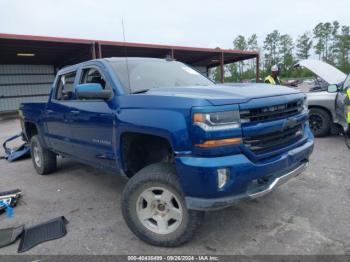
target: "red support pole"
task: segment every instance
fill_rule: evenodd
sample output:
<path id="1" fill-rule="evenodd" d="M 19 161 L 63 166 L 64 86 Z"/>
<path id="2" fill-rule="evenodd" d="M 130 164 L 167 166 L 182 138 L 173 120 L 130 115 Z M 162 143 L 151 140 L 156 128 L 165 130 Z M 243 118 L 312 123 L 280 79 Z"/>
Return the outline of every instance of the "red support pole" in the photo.
<path id="1" fill-rule="evenodd" d="M 256 59 L 256 80 L 257 84 L 259 81 L 259 76 L 260 78 L 259 73 L 260 73 L 259 70 L 260 65 L 258 64 L 260 63 L 259 54 L 257 54 Z"/>
<path id="2" fill-rule="evenodd" d="M 225 53 L 221 52 L 220 57 L 220 82 L 223 83 L 224 83 L 224 54 Z"/>

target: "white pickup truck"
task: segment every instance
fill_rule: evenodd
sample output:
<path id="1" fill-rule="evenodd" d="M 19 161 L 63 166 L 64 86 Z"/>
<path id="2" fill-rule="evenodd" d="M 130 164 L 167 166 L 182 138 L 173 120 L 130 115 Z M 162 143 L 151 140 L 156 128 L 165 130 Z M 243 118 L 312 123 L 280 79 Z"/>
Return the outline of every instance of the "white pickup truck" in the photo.
<path id="1" fill-rule="evenodd" d="M 308 100 L 308 106 L 310 111 L 309 116 L 310 127 L 313 133 L 316 137 L 320 137 L 328 135 L 332 129 L 335 130 L 347 130 L 348 126 L 346 119 L 347 114 L 349 109 L 345 102 L 346 98 L 346 91 L 350 86 L 350 75 L 346 76 L 347 75 L 333 66 L 318 60 L 307 59 L 298 62 L 294 67 L 303 67 L 308 69 L 325 82 L 326 86 L 325 88 L 306 93 Z"/>

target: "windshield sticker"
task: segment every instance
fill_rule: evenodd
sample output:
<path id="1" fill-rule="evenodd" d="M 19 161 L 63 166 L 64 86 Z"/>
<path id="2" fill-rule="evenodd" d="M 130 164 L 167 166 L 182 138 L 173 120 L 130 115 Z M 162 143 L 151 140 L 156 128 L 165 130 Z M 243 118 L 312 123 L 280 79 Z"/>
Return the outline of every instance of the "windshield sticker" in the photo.
<path id="1" fill-rule="evenodd" d="M 195 75 L 199 75 L 199 73 L 191 68 L 189 67 L 182 67 L 183 70 L 191 74 Z"/>

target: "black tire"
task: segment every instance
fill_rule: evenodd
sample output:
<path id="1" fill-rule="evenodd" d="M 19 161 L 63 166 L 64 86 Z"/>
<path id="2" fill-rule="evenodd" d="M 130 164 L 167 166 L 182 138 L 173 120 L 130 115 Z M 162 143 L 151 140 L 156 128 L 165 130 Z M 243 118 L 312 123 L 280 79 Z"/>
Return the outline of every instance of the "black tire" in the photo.
<path id="1" fill-rule="evenodd" d="M 344 135 L 345 143 L 348 148 L 349 150 L 350 148 L 350 136 L 348 135 Z"/>
<path id="2" fill-rule="evenodd" d="M 204 212 L 199 211 L 189 210 L 186 208 L 185 199 L 177 177 L 174 165 L 166 163 L 157 163 L 148 166 L 142 169 L 129 180 L 124 189 L 122 195 L 122 211 L 124 219 L 130 229 L 138 238 L 152 245 L 167 247 L 175 247 L 183 244 L 190 240 L 203 220 Z M 177 227 L 173 232 L 160 234 L 153 231 L 146 227 L 138 216 L 137 205 L 142 194 L 148 190 L 152 190 L 152 188 L 161 188 L 168 192 L 172 193 L 174 197 L 172 200 L 179 201 L 182 215 L 181 222 L 178 222 Z M 158 205 L 153 203 L 147 203 L 147 205 L 156 206 Z M 154 220 L 158 225 L 158 222 L 151 217 L 149 221 Z M 167 227 L 169 227 L 169 220 L 167 220 Z M 169 207 L 166 203 L 164 207 Z M 159 227 L 157 224 L 155 227 Z"/>
<path id="3" fill-rule="evenodd" d="M 348 127 L 345 131 L 344 129 L 343 136 L 344 134 L 345 143 L 349 150 L 350 148 L 350 126 L 348 126 Z"/>
<path id="4" fill-rule="evenodd" d="M 34 167 L 39 175 L 46 175 L 53 172 L 57 169 L 57 158 L 56 154 L 44 148 L 41 144 L 39 139 L 37 135 L 34 135 L 31 139 L 31 156 Z M 38 157 L 37 159 L 36 161 L 36 157 Z"/>
<path id="5" fill-rule="evenodd" d="M 311 108 L 309 114 L 309 121 L 311 130 L 315 137 L 322 137 L 328 135 L 330 131 L 331 125 L 331 118 L 328 112 L 322 109 L 318 108 Z"/>

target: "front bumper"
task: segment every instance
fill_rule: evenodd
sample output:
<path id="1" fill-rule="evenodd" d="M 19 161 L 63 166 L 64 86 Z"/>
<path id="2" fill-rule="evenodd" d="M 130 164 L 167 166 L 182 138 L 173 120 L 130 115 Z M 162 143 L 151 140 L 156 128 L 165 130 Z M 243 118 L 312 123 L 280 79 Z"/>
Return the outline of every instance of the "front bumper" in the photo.
<path id="1" fill-rule="evenodd" d="M 214 210 L 224 208 L 232 205 L 240 201 L 252 199 L 264 196 L 278 186 L 284 184 L 292 178 L 297 176 L 303 172 L 308 166 L 308 162 L 305 162 L 293 170 L 284 175 L 270 179 L 269 183 L 263 183 L 258 186 L 252 190 L 245 193 L 233 196 L 218 198 L 209 199 L 201 198 L 190 197 L 186 197 L 186 204 L 189 209 L 200 210 Z"/>
<path id="2" fill-rule="evenodd" d="M 314 143 L 310 131 L 310 135 L 305 143 L 267 160 L 263 160 L 255 162 L 244 154 L 239 154 L 220 157 L 203 157 L 185 156 L 176 158 L 176 166 L 181 185 L 185 196 L 187 208 L 197 210 L 213 210 L 228 207 L 242 200 L 256 198 L 268 193 L 278 186 L 292 178 L 300 174 L 306 169 L 309 157 L 313 150 Z M 220 168 L 225 168 L 229 170 L 230 174 L 228 181 L 223 188 L 218 189 L 217 184 L 217 170 Z"/>

